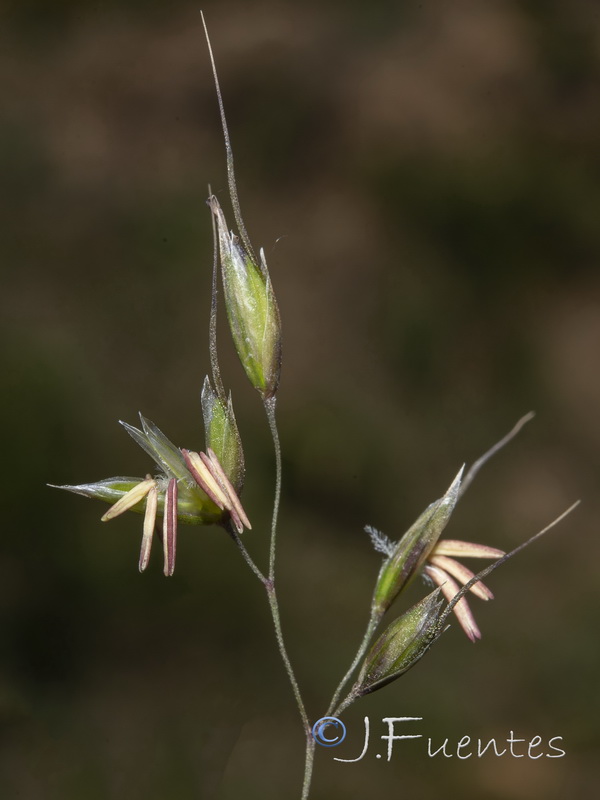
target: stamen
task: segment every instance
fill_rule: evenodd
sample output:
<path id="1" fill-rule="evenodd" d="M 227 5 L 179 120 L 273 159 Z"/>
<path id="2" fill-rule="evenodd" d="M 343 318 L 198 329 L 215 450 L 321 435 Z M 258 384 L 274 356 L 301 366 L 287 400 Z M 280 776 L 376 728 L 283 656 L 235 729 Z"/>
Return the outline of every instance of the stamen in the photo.
<path id="1" fill-rule="evenodd" d="M 464 585 L 476 575 L 471 570 L 454 559 L 435 554 L 429 558 L 430 563 L 440 568 L 458 580 Z M 482 600 L 489 600 L 494 598 L 493 594 L 489 588 L 481 582 L 472 585 L 470 591 Z"/>
<path id="2" fill-rule="evenodd" d="M 165 576 L 172 576 L 174 571 L 175 564 L 177 525 L 177 500 L 178 496 L 177 483 L 177 479 L 173 478 L 169 480 L 165 498 L 165 503 L 163 523 L 164 570 Z"/>
<path id="3" fill-rule="evenodd" d="M 102 516 L 101 521 L 108 521 L 130 509 L 136 505 L 147 495 L 154 484 L 154 480 L 149 477 L 139 483 L 125 494 Z"/>
<path id="4" fill-rule="evenodd" d="M 242 527 L 238 528 L 238 532 L 242 534 L 244 526 L 250 530 L 252 527 L 235 489 L 222 467 L 215 453 L 211 448 L 207 448 L 209 458 L 212 469 L 212 473 L 229 499 L 229 509 L 234 519 L 237 518 Z"/>
<path id="5" fill-rule="evenodd" d="M 227 495 L 222 489 L 206 463 L 199 454 L 193 451 L 182 450 L 183 455 L 187 465 L 194 479 L 205 492 L 212 501 L 222 510 L 228 508 L 230 504 Z"/>
<path id="6" fill-rule="evenodd" d="M 157 514 L 158 496 L 158 488 L 155 482 L 150 489 L 147 496 L 146 507 L 144 519 L 142 544 L 141 545 L 139 565 L 139 571 L 142 572 L 146 569 L 149 561 Z"/>
<path id="7" fill-rule="evenodd" d="M 481 637 L 481 633 L 476 623 L 466 599 L 463 596 L 456 604 L 453 610 L 461 626 L 468 637 L 473 642 Z M 434 583 L 440 587 L 447 601 L 450 602 L 460 590 L 458 584 L 445 572 L 437 567 L 427 565 L 424 571 L 433 579 Z"/>
<path id="8" fill-rule="evenodd" d="M 485 558 L 498 558 L 505 555 L 505 551 L 485 545 L 456 540 L 440 540 L 436 546 L 433 552 L 437 555 L 466 558 L 464 557 Z"/>

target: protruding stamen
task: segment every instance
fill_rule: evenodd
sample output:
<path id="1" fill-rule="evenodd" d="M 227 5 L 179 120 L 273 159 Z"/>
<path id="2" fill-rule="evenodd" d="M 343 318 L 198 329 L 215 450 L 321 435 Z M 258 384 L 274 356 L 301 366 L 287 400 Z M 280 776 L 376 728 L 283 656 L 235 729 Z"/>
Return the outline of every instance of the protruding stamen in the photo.
<path id="1" fill-rule="evenodd" d="M 448 557 L 435 554 L 429 560 L 431 564 L 440 568 L 458 580 L 464 585 L 476 575 L 472 571 L 457 561 Z M 470 587 L 470 591 L 482 600 L 488 600 L 493 599 L 493 594 L 489 588 L 481 582 L 479 582 Z"/>
<path id="2" fill-rule="evenodd" d="M 235 489 L 222 467 L 215 453 L 211 448 L 207 448 L 208 456 L 212 469 L 212 473 L 229 499 L 229 509 L 234 519 L 237 517 L 242 529 L 237 525 L 239 533 L 242 533 L 244 526 L 249 529 L 252 527 Z"/>
<path id="3" fill-rule="evenodd" d="M 199 454 L 193 451 L 182 450 L 183 455 L 187 465 L 194 479 L 208 496 L 221 510 L 225 510 L 229 505 L 229 501 L 227 496 L 220 486 L 209 467 Z"/>
<path id="4" fill-rule="evenodd" d="M 461 626 L 468 637 L 473 642 L 481 637 L 481 633 L 476 623 L 466 599 L 463 596 L 456 604 L 453 610 Z M 441 589 L 447 601 L 450 602 L 460 590 L 458 584 L 445 572 L 437 567 L 429 565 L 424 570 Z"/>
<path id="5" fill-rule="evenodd" d="M 150 555 L 156 520 L 158 500 L 158 488 L 155 482 L 148 492 L 143 527 L 143 535 L 140 553 L 139 566 L 139 571 L 143 572 L 147 567 Z"/>
<path id="6" fill-rule="evenodd" d="M 149 492 L 155 482 L 151 477 L 148 477 L 135 486 L 125 494 L 102 516 L 101 521 L 108 521 L 130 509 L 139 503 Z"/>
<path id="7" fill-rule="evenodd" d="M 218 507 L 229 512 L 238 533 L 242 533 L 245 527 L 251 530 L 251 524 L 242 506 L 234 487 L 224 471 L 216 455 L 212 449 L 208 447 L 208 454 L 184 450 L 182 452 L 190 472 L 198 484 Z"/>
<path id="8" fill-rule="evenodd" d="M 465 558 L 463 557 L 486 558 L 499 558 L 506 554 L 504 551 L 499 549 L 480 544 L 473 543 L 457 540 L 452 540 L 448 539 L 439 541 L 433 551 L 437 555 Z"/>
<path id="9" fill-rule="evenodd" d="M 173 478 L 169 480 L 165 497 L 165 503 L 163 523 L 164 570 L 165 577 L 173 575 L 175 564 L 177 525 L 177 502 L 178 496 L 177 483 L 177 479 Z"/>

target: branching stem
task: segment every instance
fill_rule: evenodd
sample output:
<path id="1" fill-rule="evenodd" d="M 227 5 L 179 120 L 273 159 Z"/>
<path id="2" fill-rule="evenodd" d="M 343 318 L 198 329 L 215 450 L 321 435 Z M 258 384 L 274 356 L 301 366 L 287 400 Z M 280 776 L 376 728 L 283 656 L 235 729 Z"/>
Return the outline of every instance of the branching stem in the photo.
<path id="1" fill-rule="evenodd" d="M 296 701 L 306 737 L 306 744 L 305 767 L 302 794 L 302 800 L 306 800 L 309 795 L 314 756 L 314 743 L 308 718 L 297 680 L 286 649 L 281 626 L 281 619 L 275 584 L 275 567 L 277 527 L 281 495 L 282 471 L 282 463 L 281 448 L 275 413 L 276 405 L 276 399 L 274 397 L 263 400 L 274 447 L 276 468 L 275 489 L 271 528 L 268 580 L 265 585 L 267 592 L 273 620 L 279 651 L 287 673 Z"/>
<path id="2" fill-rule="evenodd" d="M 266 588 L 268 580 L 253 560 L 234 527 L 229 520 L 225 526 L 227 532 L 233 540 L 245 561 L 255 575 Z"/>
<path id="3" fill-rule="evenodd" d="M 232 525 L 228 524 L 226 528 L 251 570 L 265 587 L 273 621 L 278 649 L 291 685 L 303 726 L 306 738 L 305 767 L 301 800 L 308 800 L 313 768 L 315 745 L 305 707 L 297 680 L 286 648 L 281 625 L 281 618 L 275 583 L 275 562 L 277 525 L 280 505 L 282 474 L 282 463 L 280 443 L 275 415 L 275 398 L 264 401 L 267 417 L 274 445 L 276 468 L 275 491 L 272 519 L 268 578 L 264 575 L 255 563 Z"/>
<path id="4" fill-rule="evenodd" d="M 330 716 L 338 703 L 341 693 L 351 677 L 364 655 L 370 642 L 374 632 L 381 619 L 382 614 L 372 610 L 366 630 L 358 650 L 348 670 L 340 682 L 331 700 L 325 716 Z M 333 716 L 337 715 L 337 711 Z"/>
<path id="5" fill-rule="evenodd" d="M 281 625 L 280 612 L 275 587 L 271 581 L 267 580 L 265 584 L 269 603 L 273 620 L 278 648 L 286 670 L 296 701 L 306 735 L 310 735 L 310 726 L 300 691 L 285 645 Z"/>

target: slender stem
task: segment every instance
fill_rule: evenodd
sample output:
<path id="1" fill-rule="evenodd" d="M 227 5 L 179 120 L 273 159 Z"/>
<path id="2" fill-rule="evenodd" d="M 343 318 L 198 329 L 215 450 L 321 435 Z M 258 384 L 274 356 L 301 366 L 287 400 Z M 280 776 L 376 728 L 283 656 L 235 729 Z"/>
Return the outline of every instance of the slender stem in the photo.
<path id="1" fill-rule="evenodd" d="M 265 399 L 264 404 L 273 441 L 276 465 L 275 493 L 271 529 L 269 564 L 269 579 L 274 582 L 275 572 L 276 542 L 277 525 L 281 494 L 282 472 L 282 465 L 281 448 L 275 414 L 276 404 L 276 397 Z"/>
<path id="2" fill-rule="evenodd" d="M 265 587 L 274 624 L 278 648 L 289 678 L 307 736 L 310 731 L 310 726 L 299 688 L 285 645 L 282 632 L 279 607 L 275 587 L 273 581 L 265 576 L 254 562 L 233 526 L 229 522 L 225 528 L 234 541 L 249 567 Z"/>
<path id="3" fill-rule="evenodd" d="M 302 793 L 302 800 L 308 800 L 312 776 L 315 744 L 307 714 L 296 677 L 285 646 L 281 625 L 280 611 L 275 586 L 276 537 L 281 495 L 282 473 L 282 465 L 281 448 L 275 413 L 276 405 L 276 400 L 274 396 L 263 401 L 274 445 L 276 468 L 275 491 L 271 529 L 268 581 L 266 587 L 274 625 L 278 647 L 294 694 L 304 729 L 306 740 L 305 766 Z"/>
<path id="4" fill-rule="evenodd" d="M 372 610 L 366 630 L 358 650 L 348 670 L 340 682 L 331 700 L 325 716 L 330 716 L 337 704 L 342 691 L 344 687 L 350 679 L 356 668 L 363 657 L 373 634 L 382 616 L 380 612 Z"/>
<path id="5" fill-rule="evenodd" d="M 347 707 L 359 697 L 354 688 L 350 690 L 350 691 L 343 701 L 332 711 L 332 716 L 339 717 Z"/>
<path id="6" fill-rule="evenodd" d="M 280 614 L 278 602 L 274 584 L 268 579 L 265 584 L 266 590 L 274 624 L 278 648 L 286 670 L 296 701 L 306 735 L 310 736 L 310 725 L 298 684 L 285 645 L 282 632 Z"/>
<path id="7" fill-rule="evenodd" d="M 306 738 L 305 767 L 302 791 L 301 800 L 308 800 L 312 777 L 314 759 L 315 747 L 316 743 L 314 737 L 309 733 Z"/>
<path id="8" fill-rule="evenodd" d="M 265 587 L 267 587 L 268 580 L 253 560 L 234 527 L 229 520 L 224 527 L 228 534 L 229 534 L 240 551 L 245 561 L 252 571 Z"/>
<path id="9" fill-rule="evenodd" d="M 309 794 L 314 752 L 314 742 L 304 704 L 284 642 L 281 626 L 280 612 L 275 587 L 275 571 L 276 535 L 281 493 L 282 464 L 280 443 L 275 416 L 276 399 L 274 397 L 263 400 L 275 449 L 276 473 L 275 493 L 271 529 L 268 579 L 257 568 L 233 528 L 230 532 L 249 566 L 265 586 L 273 619 L 278 647 L 296 699 L 306 736 L 306 758 L 304 779 L 302 793 L 302 800 L 306 800 Z M 257 261 L 242 218 L 236 183 L 233 154 L 215 62 L 204 16 L 201 12 L 211 63 L 225 142 L 229 191 L 237 226 L 243 243 L 255 262 Z M 213 300 L 211 308 L 211 361 L 217 393 L 222 393 L 222 385 L 216 359 L 216 266 L 213 270 Z"/>
<path id="10" fill-rule="evenodd" d="M 272 516 L 270 546 L 268 580 L 265 584 L 272 613 L 278 646 L 291 684 L 306 733 L 311 733 L 308 719 L 297 681 L 286 650 L 282 633 L 279 607 L 275 585 L 275 564 L 277 527 L 281 495 L 282 473 L 282 464 L 281 449 L 275 414 L 276 402 L 275 397 L 263 400 L 274 446 L 276 467 L 275 492 Z"/>
<path id="11" fill-rule="evenodd" d="M 306 745 L 305 768 L 302 793 L 302 800 L 307 800 L 310 788 L 314 757 L 315 742 L 311 732 L 310 725 L 298 683 L 286 649 L 281 626 L 281 618 L 274 580 L 274 559 L 275 549 L 274 545 L 281 490 L 281 457 L 279 439 L 275 423 L 274 414 L 267 412 L 275 444 L 276 456 L 276 490 L 271 533 L 271 552 L 269 578 L 265 577 L 253 560 L 233 526 L 229 522 L 225 528 L 234 541 L 249 567 L 263 584 L 266 590 L 275 630 L 277 645 L 292 688 L 304 728 L 306 739 Z"/>
<path id="12" fill-rule="evenodd" d="M 273 579 L 265 577 L 253 560 L 233 526 L 229 522 L 225 528 L 234 541 L 249 567 L 265 587 L 275 629 L 278 648 L 291 684 L 298 707 L 305 731 L 308 739 L 310 732 L 310 726 L 297 681 L 285 645 L 281 625 L 279 606 Z"/>
<path id="13" fill-rule="evenodd" d="M 305 730 L 309 732 L 309 722 L 299 688 L 285 645 L 282 632 L 279 607 L 275 587 L 273 581 L 265 576 L 254 562 L 233 526 L 229 522 L 225 528 L 234 541 L 249 567 L 265 587 L 275 629 L 278 648 L 291 684 Z"/>

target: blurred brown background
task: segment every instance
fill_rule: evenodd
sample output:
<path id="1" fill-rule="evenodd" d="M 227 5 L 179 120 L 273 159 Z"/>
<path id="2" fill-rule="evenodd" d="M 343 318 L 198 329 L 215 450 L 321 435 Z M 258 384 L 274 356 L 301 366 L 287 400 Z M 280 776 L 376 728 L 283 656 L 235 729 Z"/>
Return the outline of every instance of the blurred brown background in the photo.
<path id="1" fill-rule="evenodd" d="M 479 477 L 453 517 L 448 535 L 510 548 L 546 524 L 579 496 L 585 504 L 561 527 L 489 578 L 497 600 L 474 606 L 484 639 L 473 647 L 455 626 L 406 678 L 348 710 L 348 745 L 318 752 L 313 800 L 388 797 L 539 800 L 591 796 L 598 777 L 598 501 L 600 368 L 600 12 L 594 0 L 407 2 L 384 0 L 287 0 L 247 3 L 205 1 L 235 152 L 243 213 L 254 244 L 264 246 L 283 316 L 285 348 L 279 411 L 285 470 L 278 574 L 284 629 L 312 717 L 320 717 L 360 638 L 379 561 L 361 528 L 369 522 L 396 538 L 445 489 L 463 461 L 472 462 L 531 408 L 538 417 Z M 0 563 L 0 798 L 30 800 L 296 799 L 302 771 L 303 736 L 277 654 L 263 592 L 219 529 L 181 529 L 176 577 L 164 580 L 158 547 L 146 575 L 136 573 L 142 519 L 131 514 L 104 527 L 102 505 L 46 488 L 45 483 L 76 483 L 117 474 L 144 475 L 150 463 L 116 422 L 144 411 L 180 446 L 203 446 L 199 393 L 208 366 L 207 335 L 212 248 L 207 183 L 227 205 L 224 148 L 197 3 L 15 0 L 3 3 L 0 35 L 2 219 L 2 551 Z M 246 384 L 223 327 L 220 350 L 227 384 L 232 387 L 249 463 L 245 502 L 255 527 L 246 540 L 258 560 L 265 564 L 273 468 L 271 449 L 258 398 Z M 565 758 L 427 758 L 425 741 L 398 743 L 392 763 L 376 759 L 382 716 L 424 716 L 419 731 L 439 745 L 446 738 L 564 737 Z M 362 763 L 338 764 L 332 756 L 356 757 L 368 713 L 375 743 Z"/>

